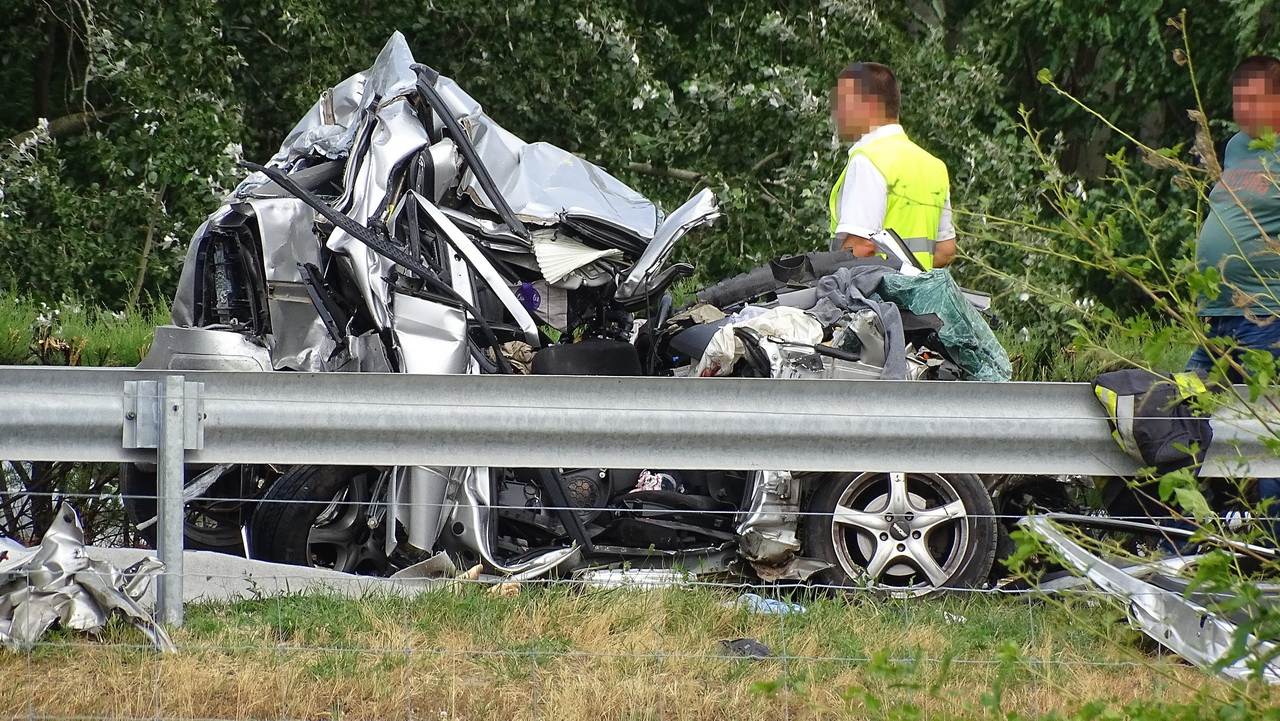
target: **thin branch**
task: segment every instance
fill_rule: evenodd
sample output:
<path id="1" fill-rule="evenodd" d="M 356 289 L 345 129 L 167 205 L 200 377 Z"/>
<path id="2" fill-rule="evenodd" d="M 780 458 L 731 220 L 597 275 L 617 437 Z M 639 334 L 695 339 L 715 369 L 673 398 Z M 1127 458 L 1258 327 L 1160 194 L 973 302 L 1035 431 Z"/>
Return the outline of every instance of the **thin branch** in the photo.
<path id="1" fill-rule="evenodd" d="M 162 186 L 156 193 L 149 217 L 142 251 L 128 305 L 129 309 L 135 308 L 139 299 L 144 278 L 152 249 L 157 217 L 162 213 L 163 203 L 167 190 L 167 186 Z"/>
<path id="2" fill-rule="evenodd" d="M 773 161 L 785 155 L 787 151 L 780 150 L 769 154 L 753 165 L 749 172 L 754 174 Z"/>
<path id="3" fill-rule="evenodd" d="M 650 163 L 629 162 L 626 166 L 629 170 L 643 174 L 660 177 L 665 177 L 678 180 L 697 183 L 704 182 L 707 176 L 692 170 L 656 166 Z"/>

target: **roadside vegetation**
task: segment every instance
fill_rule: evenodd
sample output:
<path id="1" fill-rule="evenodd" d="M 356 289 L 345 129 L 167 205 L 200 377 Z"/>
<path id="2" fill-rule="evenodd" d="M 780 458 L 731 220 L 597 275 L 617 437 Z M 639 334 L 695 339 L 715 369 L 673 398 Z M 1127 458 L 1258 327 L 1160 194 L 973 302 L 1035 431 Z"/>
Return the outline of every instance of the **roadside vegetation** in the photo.
<path id="1" fill-rule="evenodd" d="M 1169 656 L 1123 625 L 1123 612 L 1090 596 L 1073 596 L 1060 606 L 1025 596 L 958 595 L 926 601 L 888 601 L 872 598 L 795 597 L 808 612 L 785 616 L 755 614 L 732 604 L 738 590 L 706 587 L 644 591 L 526 584 L 516 596 L 500 597 L 481 587 L 426 592 L 417 598 L 373 597 L 357 600 L 312 595 L 188 607 L 185 626 L 174 634 L 180 653 L 156 656 L 132 627 L 114 626 L 101 644 L 66 634 L 26 655 L 0 654 L 0 668 L 10 681 L 0 692 L 0 714 L 19 716 L 213 718 L 672 719 L 887 718 L 1132 719 L 1275 718 L 1274 693 L 1263 685 L 1223 683 Z M 729 656 L 720 641 L 746 637 L 767 645 L 773 655 L 760 660 Z M 1085 626 L 1074 619 L 1081 612 L 1092 620 Z"/>

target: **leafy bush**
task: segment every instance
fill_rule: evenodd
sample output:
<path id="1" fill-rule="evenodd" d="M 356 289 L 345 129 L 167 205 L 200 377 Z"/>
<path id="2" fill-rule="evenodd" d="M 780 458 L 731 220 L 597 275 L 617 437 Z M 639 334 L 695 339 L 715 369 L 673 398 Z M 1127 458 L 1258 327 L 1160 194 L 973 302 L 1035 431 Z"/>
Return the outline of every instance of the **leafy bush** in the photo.
<path id="1" fill-rule="evenodd" d="M 1135 116 L 1143 138 L 1156 145 L 1177 143 L 1193 127 L 1181 112 L 1191 99 L 1169 54 L 1179 31 L 1160 22 L 1178 8 L 1145 0 L 1085 6 L 1012 0 L 942 3 L 806 0 L 783 7 L 761 0 L 724 6 L 686 0 L 646 3 L 600 0 L 439 3 L 424 9 L 410 3 L 180 0 L 144 11 L 118 0 L 88 4 L 0 2 L 9 26 L 0 30 L 0 46 L 14 62 L 0 65 L 0 130 L 14 141 L 0 158 L 0 285 L 49 303 L 69 296 L 119 309 L 142 296 L 170 297 L 186 240 L 240 174 L 232 162 L 242 153 L 258 161 L 267 157 L 322 90 L 368 64 L 392 30 L 403 30 L 418 59 L 457 79 L 502 123 L 527 139 L 546 140 L 593 158 L 671 209 L 704 184 L 721 194 L 728 217 L 720 227 L 691 240 L 679 253 L 700 266 L 702 281 L 714 281 L 778 255 L 826 245 L 826 194 L 843 158 L 827 120 L 827 93 L 837 70 L 854 59 L 885 61 L 897 70 L 904 88 L 904 123 L 917 141 L 949 162 L 963 249 L 980 263 L 958 267 L 970 283 L 1017 298 L 1017 279 L 1060 282 L 1069 294 L 1093 291 L 1094 277 L 1067 274 L 1052 261 L 1025 266 L 1022 255 L 983 233 L 985 218 L 1028 218 L 1035 227 L 1050 209 L 1040 201 L 1039 162 L 1029 160 L 1017 130 L 1022 103 L 1051 131 L 1052 162 L 1062 173 L 1093 172 L 1119 140 L 1111 131 L 1087 124 L 1088 112 L 1037 85 L 1036 70 L 1052 66 L 1069 89 L 1106 114 Z M 1213 118 L 1225 114 L 1227 96 L 1221 82 L 1239 54 L 1274 43 L 1278 32 L 1265 4 L 1214 1 L 1193 36 L 1207 50 L 1205 107 Z M 1035 228 L 1002 227 L 1002 240 L 1023 245 Z"/>

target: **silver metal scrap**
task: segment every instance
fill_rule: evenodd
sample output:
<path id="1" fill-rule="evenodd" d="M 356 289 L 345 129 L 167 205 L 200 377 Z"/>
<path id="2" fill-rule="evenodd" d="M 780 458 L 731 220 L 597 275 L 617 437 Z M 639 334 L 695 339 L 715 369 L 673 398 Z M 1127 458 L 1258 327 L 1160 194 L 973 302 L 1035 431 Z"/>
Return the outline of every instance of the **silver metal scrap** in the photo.
<path id="1" fill-rule="evenodd" d="M 1051 520 L 1043 516 L 1027 516 L 1018 522 L 1060 553 L 1068 565 L 1077 572 L 1083 574 L 1103 590 L 1125 601 L 1130 624 L 1194 665 L 1229 679 L 1247 679 L 1257 676 L 1269 683 L 1280 683 L 1280 645 L 1271 640 L 1260 639 L 1250 633 L 1245 638 L 1246 655 L 1228 664 L 1222 663 L 1228 658 L 1240 628 L 1236 622 L 1178 593 L 1145 581 L 1091 553 L 1071 539 Z"/>
<path id="2" fill-rule="evenodd" d="M 24 651 L 32 648 L 40 637 L 56 623 L 64 628 L 99 634 L 113 612 L 122 616 L 141 630 L 158 650 L 169 652 L 178 650 L 165 630 L 157 624 L 152 612 L 142 606 L 140 601 L 164 566 L 155 558 L 147 558 L 122 571 L 104 562 L 91 560 L 85 549 L 83 529 L 76 512 L 64 502 L 38 547 L 18 549 L 7 543 L 0 553 L 0 642 L 11 650 Z"/>

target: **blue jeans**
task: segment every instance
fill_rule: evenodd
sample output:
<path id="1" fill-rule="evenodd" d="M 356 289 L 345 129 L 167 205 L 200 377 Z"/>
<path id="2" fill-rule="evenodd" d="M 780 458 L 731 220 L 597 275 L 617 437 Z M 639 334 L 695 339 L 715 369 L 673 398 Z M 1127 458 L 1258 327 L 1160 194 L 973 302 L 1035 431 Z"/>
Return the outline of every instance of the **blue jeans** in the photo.
<path id="1" fill-rule="evenodd" d="M 1260 325 L 1243 316 L 1214 316 L 1200 319 L 1208 324 L 1208 338 L 1231 338 L 1245 348 L 1265 350 L 1280 360 L 1280 318 L 1265 325 Z M 1273 543 L 1279 538 L 1277 534 L 1280 529 L 1280 505 L 1280 478 L 1258 478 L 1257 483 L 1259 501 L 1272 500 L 1267 513 L 1269 517 L 1263 524 L 1263 528 Z M 1200 370 L 1207 372 L 1212 368 L 1214 359 L 1204 347 L 1198 347 L 1192 354 L 1186 366 L 1187 371 Z M 1235 384 L 1244 381 L 1236 370 L 1228 369 L 1227 379 Z M 1240 351 L 1233 351 L 1233 355 L 1238 359 Z"/>

